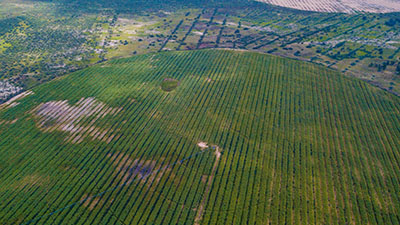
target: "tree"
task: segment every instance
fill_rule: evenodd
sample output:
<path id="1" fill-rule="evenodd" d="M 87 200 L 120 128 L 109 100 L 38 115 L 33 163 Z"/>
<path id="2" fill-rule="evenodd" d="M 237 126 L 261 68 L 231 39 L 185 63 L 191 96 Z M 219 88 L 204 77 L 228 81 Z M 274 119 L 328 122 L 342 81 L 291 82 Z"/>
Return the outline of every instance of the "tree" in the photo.
<path id="1" fill-rule="evenodd" d="M 392 27 L 392 26 L 396 25 L 397 21 L 392 18 L 384 23 L 386 24 L 384 25 L 388 26 Z"/>

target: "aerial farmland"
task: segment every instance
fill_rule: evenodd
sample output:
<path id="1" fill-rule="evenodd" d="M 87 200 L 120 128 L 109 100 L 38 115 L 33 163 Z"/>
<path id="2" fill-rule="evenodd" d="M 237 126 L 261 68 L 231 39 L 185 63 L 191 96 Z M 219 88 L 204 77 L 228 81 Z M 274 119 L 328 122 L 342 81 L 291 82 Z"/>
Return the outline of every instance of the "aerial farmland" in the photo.
<path id="1" fill-rule="evenodd" d="M 144 2 L 136 0 L 86 0 L 64 1 L 0 0 L 0 224 L 108 224 L 319 224 L 400 224 L 400 10 L 398 1 L 275 0 L 255 1 L 250 0 L 184 1 L 151 0 Z"/>

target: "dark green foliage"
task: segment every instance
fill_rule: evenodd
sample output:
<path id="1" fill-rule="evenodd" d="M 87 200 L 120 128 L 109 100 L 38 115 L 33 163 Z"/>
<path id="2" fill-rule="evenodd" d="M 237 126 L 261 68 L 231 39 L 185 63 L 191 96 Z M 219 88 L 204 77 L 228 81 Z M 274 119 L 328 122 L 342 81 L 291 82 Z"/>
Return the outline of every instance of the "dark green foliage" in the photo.
<path id="1" fill-rule="evenodd" d="M 173 90 L 178 87 L 179 83 L 179 81 L 171 78 L 166 78 L 162 81 L 161 85 L 161 89 L 164 91 L 169 92 Z"/>
<path id="2" fill-rule="evenodd" d="M 392 27 L 395 25 L 396 25 L 396 24 L 398 21 L 392 18 L 390 19 L 389 20 L 385 22 L 385 25 Z"/>
<path id="3" fill-rule="evenodd" d="M 18 24 L 20 22 L 25 20 L 25 18 L 23 17 L 14 17 L 10 18 L 0 19 L 0 36 L 1 36 L 15 28 Z"/>

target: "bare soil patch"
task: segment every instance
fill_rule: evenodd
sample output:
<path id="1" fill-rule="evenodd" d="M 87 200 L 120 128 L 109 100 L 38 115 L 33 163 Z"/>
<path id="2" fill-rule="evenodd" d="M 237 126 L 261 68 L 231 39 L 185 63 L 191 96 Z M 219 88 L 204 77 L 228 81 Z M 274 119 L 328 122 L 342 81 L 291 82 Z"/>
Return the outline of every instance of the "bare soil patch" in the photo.
<path id="1" fill-rule="evenodd" d="M 67 133 L 69 135 L 64 140 L 74 143 L 80 143 L 85 138 L 90 136 L 93 140 L 95 139 L 103 141 L 110 142 L 112 138 L 116 134 L 111 134 L 113 130 L 99 128 L 93 125 L 97 120 L 106 116 L 107 115 L 114 115 L 120 112 L 123 108 L 112 108 L 94 98 L 82 98 L 74 105 L 70 105 L 67 100 L 61 101 L 52 101 L 41 104 L 34 109 L 33 113 L 38 120 L 36 122 L 38 127 L 44 132 L 59 131 Z"/>
<path id="2" fill-rule="evenodd" d="M 20 103 L 15 101 L 17 101 L 22 99 L 26 97 L 27 96 L 34 94 L 34 92 L 30 91 L 25 91 L 27 92 L 23 92 L 17 95 L 10 99 L 6 102 L 0 105 L 0 109 L 3 108 L 9 108 L 17 106 Z"/>
<path id="3" fill-rule="evenodd" d="M 206 142 L 200 142 L 197 144 L 198 146 L 199 147 L 202 149 L 205 149 L 209 147 Z"/>

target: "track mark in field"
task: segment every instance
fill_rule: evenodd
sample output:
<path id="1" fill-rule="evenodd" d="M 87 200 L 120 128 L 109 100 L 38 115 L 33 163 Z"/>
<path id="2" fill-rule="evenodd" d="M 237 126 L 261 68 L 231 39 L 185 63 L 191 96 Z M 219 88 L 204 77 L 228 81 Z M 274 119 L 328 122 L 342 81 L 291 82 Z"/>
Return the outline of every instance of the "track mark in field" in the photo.
<path id="1" fill-rule="evenodd" d="M 185 35 L 181 40 L 179 45 L 176 50 L 180 50 L 181 46 L 185 43 L 186 38 L 189 36 L 193 29 L 196 25 L 198 22 L 202 14 L 199 14 L 194 20 L 194 21 L 189 29 Z"/>
<path id="2" fill-rule="evenodd" d="M 180 27 L 183 24 L 184 20 L 182 19 L 174 29 L 168 37 L 167 37 L 158 51 L 159 52 L 161 52 L 170 40 Z"/>
<path id="3" fill-rule="evenodd" d="M 208 22 L 204 31 L 198 41 L 197 46 L 196 44 L 196 49 L 198 49 L 202 47 L 203 39 L 207 36 L 208 30 L 210 26 L 213 22 L 216 15 L 218 11 L 218 8 L 216 8 L 213 13 Z"/>
<path id="4" fill-rule="evenodd" d="M 203 215 L 204 207 L 207 201 L 211 188 L 216 171 L 221 155 L 221 153 L 218 146 L 213 146 L 211 147 L 215 148 L 215 153 L 216 159 L 213 166 L 212 171 L 209 177 L 208 176 L 208 180 L 205 192 L 204 193 L 202 201 L 197 210 L 197 214 L 195 218 L 194 224 L 197 225 L 199 225 Z M 208 148 L 208 147 L 207 143 L 203 142 L 201 142 L 197 145 L 203 149 L 204 146 L 207 146 L 206 148 Z"/>
<path id="5" fill-rule="evenodd" d="M 66 142 L 79 143 L 86 137 L 92 137 L 92 141 L 96 139 L 102 141 L 109 143 L 116 134 L 110 134 L 113 130 L 104 129 L 94 126 L 94 123 L 99 119 L 103 118 L 107 115 L 114 115 L 120 112 L 123 108 L 112 108 L 94 98 L 82 98 L 74 105 L 70 105 L 67 100 L 61 101 L 53 101 L 42 103 L 33 110 L 33 113 L 38 120 L 36 122 L 37 126 L 44 132 L 59 131 L 65 132 L 69 134 L 65 139 Z"/>

